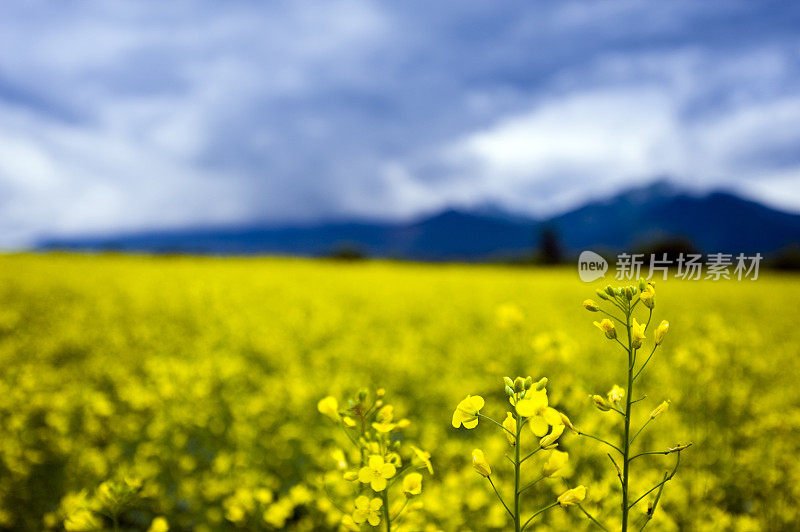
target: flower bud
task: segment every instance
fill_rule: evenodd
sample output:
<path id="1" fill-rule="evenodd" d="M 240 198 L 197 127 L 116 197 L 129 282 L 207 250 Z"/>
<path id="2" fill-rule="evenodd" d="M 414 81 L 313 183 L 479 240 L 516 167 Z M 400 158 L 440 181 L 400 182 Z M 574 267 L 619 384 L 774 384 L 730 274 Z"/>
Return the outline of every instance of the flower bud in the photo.
<path id="1" fill-rule="evenodd" d="M 384 388 L 379 388 L 376 392 L 377 397 L 380 398 L 384 397 L 384 396 L 386 392 Z"/>
<path id="2" fill-rule="evenodd" d="M 640 276 L 639 281 L 639 289 L 640 291 L 644 291 L 646 287 L 646 282 L 644 278 Z"/>
<path id="3" fill-rule="evenodd" d="M 504 383 L 506 387 L 513 388 L 514 385 L 512 380 L 508 377 L 503 377 Z"/>
<path id="4" fill-rule="evenodd" d="M 604 300 L 608 300 L 608 297 L 605 292 L 600 289 L 598 289 L 596 290 L 596 294 L 600 299 Z"/>
<path id="5" fill-rule="evenodd" d="M 505 391 L 506 395 L 510 397 L 514 395 L 514 389 L 508 386 L 505 386 Z"/>
<path id="6" fill-rule="evenodd" d="M 491 474 L 491 468 L 489 464 L 486 460 L 483 451 L 479 449 L 472 450 L 473 466 L 478 473 L 483 476 L 488 478 Z"/>
<path id="7" fill-rule="evenodd" d="M 655 344 L 659 345 L 663 342 L 664 338 L 667 333 L 669 329 L 669 321 L 663 320 L 656 329 L 654 333 Z"/>
<path id="8" fill-rule="evenodd" d="M 630 286 L 626 286 L 628 287 L 625 287 L 625 297 L 628 301 L 632 300 L 633 296 L 633 292 Z"/>
<path id="9" fill-rule="evenodd" d="M 517 377 L 514 381 L 514 390 L 516 393 L 520 393 L 524 391 L 525 391 L 525 380 L 521 377 Z"/>
<path id="10" fill-rule="evenodd" d="M 600 310 L 599 305 L 598 307 L 597 303 L 590 299 L 586 299 L 582 303 L 585 309 L 591 312 L 596 312 Z"/>
<path id="11" fill-rule="evenodd" d="M 517 425 L 516 420 L 512 413 L 508 412 L 506 417 L 502 424 L 506 431 L 504 431 L 508 440 L 511 446 L 516 446 L 516 436 L 514 436 L 517 432 Z"/>
<path id="12" fill-rule="evenodd" d="M 352 481 L 356 481 L 358 478 L 358 474 L 355 472 L 345 472 L 343 475 L 344 480 L 352 482 Z"/>
<path id="13" fill-rule="evenodd" d="M 577 433 L 579 432 L 568 417 L 562 412 L 558 412 L 564 425 L 574 432 Z"/>
<path id="14" fill-rule="evenodd" d="M 544 390 L 549 381 L 546 377 L 543 377 L 536 383 L 535 390 L 538 391 Z"/>
<path id="15" fill-rule="evenodd" d="M 596 394 L 589 397 L 593 400 L 595 406 L 602 411 L 607 411 L 611 409 L 610 405 L 606 401 L 602 396 Z"/>
<path id="16" fill-rule="evenodd" d="M 667 411 L 671 402 L 669 399 L 663 402 L 651 412 L 650 417 L 652 419 L 656 419 L 658 416 Z"/>
<path id="17" fill-rule="evenodd" d="M 606 293 L 610 296 L 613 297 L 616 295 L 615 290 L 610 286 L 612 285 L 607 285 L 605 288 Z"/>
<path id="18" fill-rule="evenodd" d="M 533 381 L 531 376 L 527 376 L 524 381 L 525 389 L 526 390 L 530 389 L 533 384 Z"/>

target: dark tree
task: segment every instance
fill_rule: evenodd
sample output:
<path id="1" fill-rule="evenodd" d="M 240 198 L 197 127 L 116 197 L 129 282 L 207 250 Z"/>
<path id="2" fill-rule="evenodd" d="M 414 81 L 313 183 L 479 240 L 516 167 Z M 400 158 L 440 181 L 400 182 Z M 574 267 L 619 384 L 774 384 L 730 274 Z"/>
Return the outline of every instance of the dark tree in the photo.
<path id="1" fill-rule="evenodd" d="M 563 252 L 560 238 L 555 226 L 548 224 L 543 227 L 540 234 L 539 253 L 539 262 L 543 264 L 558 264 L 563 262 Z"/>

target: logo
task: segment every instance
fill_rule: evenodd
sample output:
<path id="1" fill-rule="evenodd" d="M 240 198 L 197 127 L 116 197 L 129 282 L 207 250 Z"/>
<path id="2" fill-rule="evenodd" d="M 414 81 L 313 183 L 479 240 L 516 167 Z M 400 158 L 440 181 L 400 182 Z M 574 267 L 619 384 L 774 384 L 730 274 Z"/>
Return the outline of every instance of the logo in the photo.
<path id="1" fill-rule="evenodd" d="M 603 257 L 591 251 L 586 250 L 581 253 L 578 260 L 578 271 L 580 279 L 585 282 L 591 282 L 604 277 L 606 272 L 608 269 L 608 263 Z"/>

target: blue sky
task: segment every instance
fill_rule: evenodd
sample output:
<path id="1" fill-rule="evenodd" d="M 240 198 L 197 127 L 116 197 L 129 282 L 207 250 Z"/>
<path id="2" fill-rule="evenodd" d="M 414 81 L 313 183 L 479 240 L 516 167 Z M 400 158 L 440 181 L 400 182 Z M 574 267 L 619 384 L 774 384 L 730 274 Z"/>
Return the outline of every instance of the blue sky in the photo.
<path id="1" fill-rule="evenodd" d="M 693 189 L 728 188 L 782 209 L 800 212 L 800 4 L 788 2 L 342 2 L 294 0 L 290 2 L 8 2 L 0 6 L 0 247 L 27 246 L 42 236 L 218 224 L 279 223 L 350 217 L 406 218 L 450 206 L 496 205 L 518 212 L 544 216 L 664 175 Z"/>

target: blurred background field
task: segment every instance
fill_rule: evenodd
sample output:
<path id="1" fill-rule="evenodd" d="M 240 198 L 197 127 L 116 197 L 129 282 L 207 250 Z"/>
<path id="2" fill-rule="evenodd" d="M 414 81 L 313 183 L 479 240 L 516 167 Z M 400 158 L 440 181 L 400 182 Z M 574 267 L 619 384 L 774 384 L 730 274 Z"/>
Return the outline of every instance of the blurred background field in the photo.
<path id="1" fill-rule="evenodd" d="M 0 529 L 59 529 L 104 480 L 134 478 L 142 482 L 142 498 L 121 517 L 122 527 L 147 528 L 155 517 L 164 516 L 173 530 L 287 529 L 336 530 L 341 514 L 328 500 L 322 487 L 326 472 L 335 469 L 330 451 L 345 443 L 315 405 L 326 394 L 343 398 L 363 387 L 384 387 L 399 413 L 413 421 L 406 433 L 432 454 L 435 476 L 424 479 L 423 509 L 405 523 L 405 530 L 487 530 L 506 526 L 505 516 L 470 465 L 470 449 L 482 445 L 500 480 L 504 479 L 504 439 L 484 423 L 468 435 L 449 426 L 453 407 L 468 393 L 486 397 L 486 412 L 501 420 L 506 407 L 501 381 L 504 375 L 548 376 L 551 402 L 583 430 L 606 434 L 618 420 L 593 409 L 587 395 L 606 392 L 625 375 L 622 354 L 591 325 L 594 317 L 579 305 L 597 286 L 580 282 L 575 269 L 277 259 L 51 255 L 24 254 L 0 256 Z M 799 518 L 796 502 L 800 497 L 800 404 L 797 314 L 800 280 L 796 274 L 762 273 L 757 281 L 704 282 L 668 280 L 657 283 L 658 296 L 654 319 L 671 321 L 670 334 L 640 386 L 650 394 L 641 409 L 642 420 L 663 399 L 672 399 L 672 406 L 639 441 L 645 448 L 662 449 L 679 442 L 692 441 L 676 479 L 667 486 L 653 530 L 794 530 Z M 600 446 L 565 434 L 560 447 L 570 452 L 572 472 L 565 483 L 589 486 L 587 507 L 613 524 L 615 477 Z M 645 491 L 673 462 L 671 456 L 641 461 L 633 493 Z M 558 509 L 547 514 L 537 530 L 589 529 L 577 512 Z M 531 509 L 552 500 L 565 486 L 557 480 L 530 494 Z"/>

